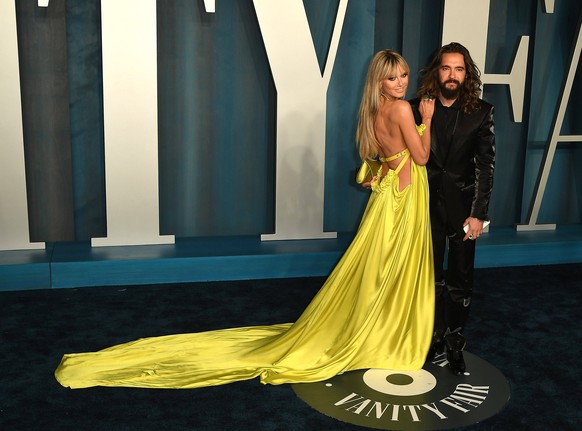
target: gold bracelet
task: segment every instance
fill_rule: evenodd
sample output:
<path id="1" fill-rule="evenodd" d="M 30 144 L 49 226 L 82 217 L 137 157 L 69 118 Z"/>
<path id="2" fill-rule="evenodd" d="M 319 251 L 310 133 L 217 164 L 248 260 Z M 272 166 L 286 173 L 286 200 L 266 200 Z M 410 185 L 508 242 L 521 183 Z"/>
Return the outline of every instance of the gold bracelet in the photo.
<path id="1" fill-rule="evenodd" d="M 427 127 L 424 123 L 419 124 L 421 125 L 416 125 L 416 128 L 419 135 L 422 136 Z"/>

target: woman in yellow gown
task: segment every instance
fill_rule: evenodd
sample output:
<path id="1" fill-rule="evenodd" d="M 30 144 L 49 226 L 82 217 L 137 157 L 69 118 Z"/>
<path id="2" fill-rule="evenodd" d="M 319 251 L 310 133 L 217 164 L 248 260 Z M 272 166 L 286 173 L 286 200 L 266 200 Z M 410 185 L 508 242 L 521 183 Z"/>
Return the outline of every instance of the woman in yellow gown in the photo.
<path id="1" fill-rule="evenodd" d="M 357 138 L 362 159 L 379 157 L 382 162 L 381 168 L 371 181 L 364 183 L 372 192 L 355 238 L 318 293 L 295 323 L 225 329 L 191 334 L 181 334 L 141 339 L 94 352 L 65 355 L 55 374 L 58 381 L 65 387 L 115 386 L 161 388 L 189 388 L 217 385 L 259 377 L 262 383 L 274 384 L 321 381 L 350 370 L 373 368 L 415 371 L 423 366 L 432 339 L 434 304 L 434 284 L 431 236 L 429 222 L 427 177 L 425 168 L 430 146 L 430 121 L 434 107 L 432 100 L 422 101 L 421 108 L 426 134 L 416 127 L 410 106 L 403 98 L 407 87 L 409 68 L 404 59 L 396 52 L 385 50 L 376 54 L 370 64 L 360 109 Z"/>

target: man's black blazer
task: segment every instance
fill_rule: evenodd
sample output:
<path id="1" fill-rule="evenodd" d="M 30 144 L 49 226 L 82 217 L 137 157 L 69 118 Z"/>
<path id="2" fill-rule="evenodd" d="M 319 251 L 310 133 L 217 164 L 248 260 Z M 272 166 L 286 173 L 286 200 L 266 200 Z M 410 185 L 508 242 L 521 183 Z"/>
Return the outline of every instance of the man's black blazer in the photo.
<path id="1" fill-rule="evenodd" d="M 431 217 L 446 217 L 449 225 L 461 228 L 464 221 L 469 216 L 484 220 L 489 220 L 488 208 L 492 189 L 495 158 L 495 139 L 493 114 L 494 106 L 480 99 L 478 110 L 467 114 L 458 108 L 450 147 L 447 152 L 444 143 L 438 142 L 434 120 L 431 126 L 431 150 L 427 167 L 429 183 L 431 207 Z M 414 99 L 410 101 L 417 124 L 422 122 L 418 108 L 420 99 Z M 438 210 L 434 206 L 438 203 L 445 206 Z M 435 109 L 442 109 L 442 105 L 437 101 Z"/>

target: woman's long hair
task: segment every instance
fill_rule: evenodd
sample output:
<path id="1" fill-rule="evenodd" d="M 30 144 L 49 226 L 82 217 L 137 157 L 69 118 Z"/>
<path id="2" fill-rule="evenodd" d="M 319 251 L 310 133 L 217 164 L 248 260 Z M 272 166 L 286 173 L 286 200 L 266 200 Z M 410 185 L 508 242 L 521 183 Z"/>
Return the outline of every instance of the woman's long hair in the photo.
<path id="1" fill-rule="evenodd" d="M 376 138 L 374 125 L 376 116 L 381 102 L 381 89 L 383 80 L 396 75 L 399 68 L 404 72 L 409 73 L 409 66 L 403 57 L 398 53 L 392 50 L 386 49 L 375 54 L 370 63 L 368 70 L 359 111 L 358 125 L 356 135 L 356 141 L 359 146 L 359 153 L 362 160 L 369 158 L 375 158 L 378 154 L 380 149 L 380 145 Z"/>
<path id="2" fill-rule="evenodd" d="M 421 85 L 417 92 L 418 97 L 430 96 L 434 98 L 438 96 L 440 90 L 438 73 L 442 60 L 443 54 L 456 53 L 463 55 L 465 64 L 466 74 L 464 82 L 461 86 L 461 90 L 459 96 L 462 108 L 465 113 L 469 113 L 475 111 L 478 107 L 478 101 L 480 97 L 482 84 L 480 77 L 481 73 L 472 58 L 468 50 L 462 45 L 456 42 L 452 42 L 440 48 L 437 52 L 428 66 L 421 71 Z"/>

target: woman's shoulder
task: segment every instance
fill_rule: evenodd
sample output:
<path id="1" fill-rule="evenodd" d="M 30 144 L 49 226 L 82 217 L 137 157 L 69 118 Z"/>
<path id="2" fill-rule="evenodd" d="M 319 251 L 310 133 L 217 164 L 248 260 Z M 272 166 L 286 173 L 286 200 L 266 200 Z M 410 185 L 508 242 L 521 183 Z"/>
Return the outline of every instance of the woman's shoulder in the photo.
<path id="1" fill-rule="evenodd" d="M 400 119 L 404 119 L 408 120 L 412 114 L 412 109 L 410 104 L 408 101 L 400 99 L 400 100 L 395 101 L 393 107 L 393 113 Z"/>
<path id="2" fill-rule="evenodd" d="M 395 107 L 397 107 L 400 109 L 405 109 L 410 110 L 411 108 L 410 102 L 406 100 L 402 99 L 399 99 L 394 102 L 395 103 Z"/>
<path id="3" fill-rule="evenodd" d="M 412 112 L 412 108 L 410 103 L 407 101 L 403 99 L 399 99 L 394 102 L 394 107 L 397 112 L 403 112 L 405 113 Z"/>

